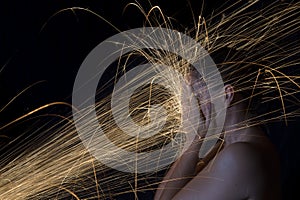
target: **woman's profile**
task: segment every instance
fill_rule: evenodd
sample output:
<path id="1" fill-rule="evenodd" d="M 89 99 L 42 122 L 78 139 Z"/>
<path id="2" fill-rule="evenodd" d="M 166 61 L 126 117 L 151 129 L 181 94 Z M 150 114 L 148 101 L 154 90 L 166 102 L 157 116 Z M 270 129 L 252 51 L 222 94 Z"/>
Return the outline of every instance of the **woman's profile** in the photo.
<path id="1" fill-rule="evenodd" d="M 280 184 L 279 161 L 275 149 L 263 130 L 259 125 L 252 124 L 248 124 L 251 119 L 256 117 L 253 112 L 249 112 L 249 97 L 239 89 L 228 83 L 227 84 L 225 79 L 225 84 L 224 88 L 225 94 L 224 102 L 226 106 L 226 117 L 222 137 L 221 145 L 211 158 L 201 160 L 198 156 L 205 130 L 200 130 L 189 149 L 174 163 L 158 187 L 155 196 L 155 200 L 161 199 L 165 200 L 172 199 L 185 199 L 190 200 L 194 199 L 205 200 L 242 200 L 246 199 L 265 200 L 273 200 L 280 199 Z M 195 69 L 188 74 L 188 82 L 201 107 L 203 126 L 207 127 L 209 123 L 211 109 L 211 105 L 205 84 Z"/>

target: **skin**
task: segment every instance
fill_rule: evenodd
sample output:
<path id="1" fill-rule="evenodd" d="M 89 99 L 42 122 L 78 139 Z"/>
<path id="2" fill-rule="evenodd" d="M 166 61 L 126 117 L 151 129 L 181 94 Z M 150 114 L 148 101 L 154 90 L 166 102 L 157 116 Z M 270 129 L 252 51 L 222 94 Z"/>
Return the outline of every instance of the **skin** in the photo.
<path id="1" fill-rule="evenodd" d="M 225 85 L 225 103 L 227 111 L 224 129 L 224 136 L 225 144 L 222 150 L 208 164 L 202 171 L 198 172 L 195 170 L 199 159 L 198 155 L 201 144 L 199 137 L 195 137 L 194 141 L 187 151 L 173 164 L 156 191 L 155 200 L 181 199 L 190 200 L 263 200 L 280 200 L 279 163 L 277 154 L 272 144 L 259 126 L 254 126 L 248 127 L 244 122 L 250 117 L 247 113 L 247 105 L 243 102 L 231 104 L 234 102 L 239 102 L 243 97 L 238 94 L 234 94 L 234 88 L 230 85 Z M 191 73 L 188 80 L 194 92 L 198 98 L 202 112 L 205 118 L 202 122 L 207 128 L 209 124 L 209 115 L 211 107 L 207 94 L 199 82 L 201 80 Z M 198 133 L 200 137 L 203 137 L 203 132 Z"/>

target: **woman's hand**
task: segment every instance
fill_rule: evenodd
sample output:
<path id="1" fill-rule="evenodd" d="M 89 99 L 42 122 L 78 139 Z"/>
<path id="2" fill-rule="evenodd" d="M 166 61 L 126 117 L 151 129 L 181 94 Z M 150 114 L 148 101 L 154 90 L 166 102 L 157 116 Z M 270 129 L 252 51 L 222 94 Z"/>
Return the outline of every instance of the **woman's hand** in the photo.
<path id="1" fill-rule="evenodd" d="M 210 97 L 207 86 L 204 81 L 196 70 L 192 70 L 188 75 L 187 80 L 188 84 L 191 88 L 192 93 L 196 98 L 198 102 L 198 111 L 196 111 L 200 113 L 199 119 L 200 123 L 198 134 L 199 138 L 202 139 L 204 138 L 209 127 L 209 126 L 211 119 L 211 104 Z"/>
<path id="2" fill-rule="evenodd" d="M 211 104 L 209 100 L 209 94 L 206 85 L 201 84 L 201 79 L 195 79 L 191 73 L 187 78 L 187 83 L 182 86 L 183 91 L 182 96 L 182 110 L 183 128 L 187 128 L 186 132 L 188 136 L 192 131 L 197 132 L 196 137 L 192 138 L 192 142 L 188 148 L 178 160 L 174 163 L 162 182 L 159 186 L 154 199 L 172 199 L 197 173 L 197 164 L 199 160 L 199 152 L 203 139 L 205 136 L 210 122 Z M 198 130 L 195 129 L 199 126 Z M 196 134 L 190 134 L 194 136 Z"/>

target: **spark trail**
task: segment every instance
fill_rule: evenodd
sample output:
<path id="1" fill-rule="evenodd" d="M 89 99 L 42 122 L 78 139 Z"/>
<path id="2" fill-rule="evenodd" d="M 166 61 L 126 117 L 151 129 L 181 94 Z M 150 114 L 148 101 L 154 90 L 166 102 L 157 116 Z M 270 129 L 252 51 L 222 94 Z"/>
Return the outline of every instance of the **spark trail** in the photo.
<path id="1" fill-rule="evenodd" d="M 276 102 L 277 107 L 263 112 L 247 121 L 247 124 L 255 125 L 283 119 L 288 123 L 289 119 L 299 116 L 299 101 L 298 97 L 300 86 L 298 75 L 283 73 L 289 69 L 298 68 L 300 60 L 296 57 L 300 52 L 299 42 L 291 39 L 293 35 L 299 34 L 300 20 L 300 3 L 294 3 L 288 4 L 277 1 L 256 12 L 250 10 L 258 1 L 238 1 L 227 8 L 219 11 L 206 18 L 200 15 L 195 17 L 194 27 L 184 31 L 180 30 L 194 39 L 214 58 L 220 72 L 225 79 L 230 81 L 240 92 L 246 92 L 250 94 L 249 108 Z M 157 174 L 158 170 L 144 174 L 134 174 L 121 172 L 110 168 L 100 162 L 92 156 L 82 143 L 75 128 L 73 119 L 69 116 L 62 118 L 56 125 L 44 126 L 37 130 L 32 127 L 23 132 L 29 134 L 38 133 L 39 136 L 26 142 L 20 148 L 25 150 L 16 156 L 12 152 L 1 158 L 1 162 L 6 163 L 0 170 L 0 199 L 6 200 L 15 199 L 65 199 L 71 196 L 76 199 L 112 199 L 127 193 L 134 193 L 137 200 L 139 192 L 155 189 L 161 178 Z M 159 84 L 151 82 L 138 90 L 132 95 L 129 106 L 130 116 L 137 125 L 144 126 L 153 123 L 160 124 L 164 122 L 163 128 L 155 135 L 141 140 L 126 134 L 116 125 L 110 108 L 111 95 L 100 99 L 96 105 L 97 116 L 105 134 L 115 145 L 128 151 L 137 152 L 153 151 L 168 143 L 177 142 L 174 137 L 180 130 L 183 109 L 181 100 L 183 92 L 177 77 L 167 70 L 152 79 L 160 79 L 167 80 L 167 86 L 163 87 Z M 112 84 L 117 82 L 118 77 L 123 76 L 129 69 L 130 64 L 136 57 L 141 58 L 154 66 L 161 65 L 168 66 L 184 76 L 190 69 L 189 62 L 174 54 L 164 51 L 139 49 L 120 58 L 118 63 L 116 76 L 111 79 Z M 146 12 L 138 3 L 132 3 L 127 6 L 135 6 L 145 17 L 145 26 L 173 29 L 173 20 L 165 15 L 158 5 Z M 69 13 L 87 12 L 103 20 L 101 16 L 91 10 L 84 8 L 75 7 L 61 10 L 55 13 L 50 20 L 61 13 L 72 11 Z M 5 133 L 6 128 L 10 126 L 17 126 L 16 122 L 24 121 L 45 108 L 41 107 L 0 128 Z M 103 153 L 103 158 L 113 158 L 120 159 L 117 151 Z M 161 105 L 161 112 L 152 112 L 152 105 Z M 98 90 L 99 95 L 106 88 L 110 87 L 107 82 Z M 181 45 L 181 51 L 188 52 L 188 46 Z M 191 55 L 192 61 L 200 58 L 196 53 Z M 127 106 L 120 103 L 118 107 L 120 112 Z M 37 148 L 31 148 L 32 143 L 41 143 Z M 145 70 L 139 77 L 146 76 L 149 71 Z M 182 38 L 178 37 L 177 42 L 182 43 Z M 152 37 L 154 43 L 159 38 Z M 159 162 L 159 157 L 152 162 Z M 90 119 L 83 118 L 83 122 Z M 128 161 L 119 160 L 120 163 Z"/>

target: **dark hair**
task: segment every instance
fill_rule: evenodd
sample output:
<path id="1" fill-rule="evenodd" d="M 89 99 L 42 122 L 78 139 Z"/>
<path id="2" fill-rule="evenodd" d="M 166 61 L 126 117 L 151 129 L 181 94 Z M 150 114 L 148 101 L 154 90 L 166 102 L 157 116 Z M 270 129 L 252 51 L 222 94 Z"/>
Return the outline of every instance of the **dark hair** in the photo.
<path id="1" fill-rule="evenodd" d="M 261 66 L 250 60 L 246 60 L 245 57 L 247 54 L 245 51 L 227 47 L 223 47 L 210 53 L 210 55 L 214 61 L 218 68 L 224 83 L 225 84 L 229 84 L 233 86 L 236 93 L 244 99 L 240 100 L 234 99 L 233 104 L 238 102 L 242 102 L 248 104 L 248 111 L 252 113 L 259 113 L 264 112 L 262 108 L 263 90 L 265 83 L 265 69 Z"/>

